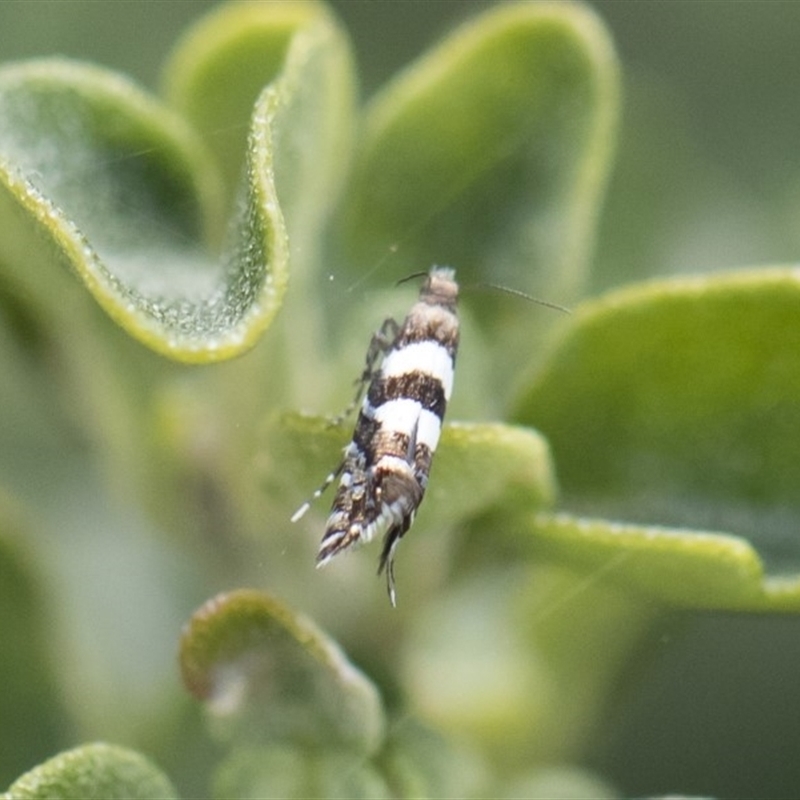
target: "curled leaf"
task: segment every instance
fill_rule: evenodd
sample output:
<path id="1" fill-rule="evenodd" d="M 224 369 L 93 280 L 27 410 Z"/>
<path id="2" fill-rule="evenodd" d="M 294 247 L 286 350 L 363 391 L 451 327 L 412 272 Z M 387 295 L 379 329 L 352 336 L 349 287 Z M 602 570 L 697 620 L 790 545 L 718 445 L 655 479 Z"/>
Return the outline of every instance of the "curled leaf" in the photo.
<path id="1" fill-rule="evenodd" d="M 64 260 L 109 315 L 133 335 L 162 352 L 186 356 L 204 346 L 198 340 L 211 338 L 223 317 L 221 295 L 214 296 L 223 278 L 205 251 L 204 230 L 214 211 L 217 189 L 202 146 L 177 118 L 127 81 L 97 68 L 56 59 L 9 66 L 0 71 L 0 178 L 7 212 L 2 215 L 7 225 L 17 216 L 22 220 L 22 230 L 4 228 L 2 239 L 11 281 L 57 303 L 53 293 L 62 282 L 51 253 L 51 269 L 25 270 L 14 245 L 31 226 L 53 243 Z"/>
<path id="2" fill-rule="evenodd" d="M 337 645 L 306 619 L 267 595 L 251 590 L 241 590 L 214 597 L 194 614 L 182 637 L 180 658 L 184 683 L 194 695 L 206 702 L 209 710 L 231 730 L 250 740 L 257 739 L 337 749 L 352 749 L 367 753 L 375 750 L 382 740 L 384 723 L 381 702 L 374 685 L 348 661 Z"/>
<path id="3" fill-rule="evenodd" d="M 319 224 L 319 217 L 328 211 L 347 165 L 354 108 L 354 83 L 349 44 L 345 33 L 325 4 L 312 2 L 226 3 L 200 19 L 181 39 L 164 70 L 165 93 L 172 104 L 196 127 L 222 167 L 227 193 L 231 198 L 241 177 L 252 110 L 264 87 L 272 85 L 285 110 L 263 134 L 274 140 L 266 144 L 274 154 L 274 165 L 281 204 L 291 237 L 308 249 L 310 229 Z"/>
<path id="4" fill-rule="evenodd" d="M 236 132 L 234 153 L 214 147 L 224 164 L 237 163 L 237 175 L 223 186 L 213 154 L 179 116 L 120 77 L 93 67 L 57 59 L 13 65 L 0 71 L 0 158 L 2 261 L 7 262 L 13 284 L 47 298 L 54 306 L 60 301 L 61 267 L 29 269 L 29 240 L 45 237 L 110 317 L 138 340 L 171 359 L 200 363 L 230 358 L 252 347 L 275 316 L 287 285 L 289 252 L 287 218 L 304 254 L 314 253 L 313 241 L 346 161 L 351 95 L 346 47 L 329 14 L 307 8 L 288 25 L 284 7 L 253 5 L 233 27 L 238 36 L 213 64 L 184 58 L 172 94 L 191 108 L 197 74 L 206 84 L 226 76 L 221 64 L 242 70 L 261 59 L 262 69 L 250 69 L 244 87 L 232 86 L 239 116 L 230 123 Z M 254 48 L 248 21 L 255 13 L 283 30 L 285 42 L 265 55 Z M 50 266 L 56 260 L 52 252 L 43 252 L 40 259 Z M 245 65 L 231 55 L 237 51 L 248 55 Z M 223 149 L 234 145 L 223 137 Z M 250 34 L 250 49 L 242 44 Z"/>
<path id="5" fill-rule="evenodd" d="M 148 760 L 136 752 L 120 747 L 103 743 L 92 743 L 61 753 L 22 776 L 2 796 L 3 800 L 50 800 L 55 797 L 64 800 L 169 800 L 178 796 L 165 776 Z"/>

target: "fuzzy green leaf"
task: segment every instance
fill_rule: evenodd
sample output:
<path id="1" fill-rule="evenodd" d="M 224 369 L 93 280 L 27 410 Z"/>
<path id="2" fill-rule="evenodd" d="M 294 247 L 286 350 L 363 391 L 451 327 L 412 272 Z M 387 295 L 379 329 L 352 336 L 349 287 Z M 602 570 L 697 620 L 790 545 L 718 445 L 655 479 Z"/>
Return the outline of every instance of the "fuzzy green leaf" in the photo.
<path id="1" fill-rule="evenodd" d="M 5 800 L 169 800 L 178 796 L 168 780 L 150 761 L 133 751 L 104 743 L 92 743 L 61 753 L 22 776 L 1 797 Z"/>
<path id="2" fill-rule="evenodd" d="M 194 614 L 181 640 L 181 665 L 184 683 L 194 695 L 205 701 L 224 731 L 253 743 L 259 740 L 313 747 L 354 750 L 365 754 L 374 751 L 382 742 L 384 723 L 381 701 L 373 684 L 349 662 L 337 645 L 306 619 L 267 595 L 251 590 L 241 590 L 214 597 Z"/>
<path id="3" fill-rule="evenodd" d="M 608 168 L 617 110 L 617 63 L 606 31 L 590 10 L 577 4 L 504 4 L 467 23 L 387 86 L 367 108 L 363 144 L 359 149 L 344 219 L 347 242 L 357 268 L 370 267 L 396 249 L 405 271 L 445 262 L 457 267 L 462 279 L 488 278 L 506 285 L 551 297 L 572 291 L 582 283 L 597 213 L 597 204 Z"/>
<path id="4" fill-rule="evenodd" d="M 646 525 L 627 524 L 598 519 L 587 519 L 566 514 L 538 514 L 528 523 L 535 536 L 532 543 L 536 555 L 566 560 L 592 570 L 597 579 L 618 582 L 669 603 L 692 608 L 747 608 L 759 601 L 764 568 L 756 552 L 745 539 L 721 533 Z"/>
<path id="5" fill-rule="evenodd" d="M 546 547 L 575 562 L 594 563 L 619 556 L 617 575 L 674 602 L 688 605 L 800 610 L 800 538 L 800 463 L 795 452 L 800 430 L 800 285 L 795 269 L 773 269 L 653 283 L 610 294 L 579 309 L 550 353 L 546 364 L 518 405 L 516 420 L 539 426 L 552 443 L 567 508 L 581 515 L 628 521 L 623 527 L 597 520 L 540 517 L 529 522 Z"/>
<path id="6" fill-rule="evenodd" d="M 6 270 L 8 282 L 56 306 L 63 298 L 65 280 L 52 246 L 108 314 L 131 334 L 158 350 L 178 357 L 202 346 L 196 342 L 214 334 L 212 307 L 201 303 L 210 299 L 211 262 L 204 250 L 204 230 L 218 211 L 214 172 L 209 170 L 207 153 L 181 122 L 127 81 L 97 68 L 57 59 L 8 66 L 0 70 L 0 180 L 2 197 L 0 262 Z M 33 265 L 23 254 L 22 249 L 36 253 Z M 52 242 L 49 254 L 36 239 Z"/>
<path id="7" fill-rule="evenodd" d="M 272 54 L 273 69 L 266 72 L 236 61 L 242 52 L 255 54 L 238 40 L 214 55 L 217 81 L 227 68 L 249 71 L 250 78 L 235 97 L 241 111 L 232 125 L 237 132 L 235 158 L 242 182 L 234 205 L 231 174 L 224 190 L 211 152 L 180 118 L 121 78 L 89 66 L 58 60 L 14 65 L 0 71 L 0 182 L 2 186 L 0 257 L 21 295 L 32 288 L 55 305 L 61 300 L 63 277 L 53 267 L 53 253 L 37 249 L 45 268 L 30 269 L 31 240 L 49 239 L 98 303 L 127 332 L 161 354 L 186 362 L 208 362 L 232 357 L 252 347 L 279 309 L 288 277 L 288 221 L 305 257 L 314 252 L 314 237 L 346 160 L 352 93 L 346 45 L 328 14 L 308 9 L 286 29 L 285 61 Z M 173 93 L 180 99 L 197 88 L 191 79 L 214 83 L 207 64 L 185 63 Z M 256 6 L 237 24 L 241 40 L 254 11 L 287 25 L 277 6 Z M 262 91 L 255 91 L 253 81 L 270 81 Z"/>
<path id="8" fill-rule="evenodd" d="M 227 194 L 231 198 L 242 175 L 247 131 L 253 107 L 265 86 L 273 83 L 287 105 L 286 119 L 275 128 L 275 169 L 282 207 L 292 239 L 297 238 L 308 249 L 300 219 L 307 225 L 328 210 L 348 163 L 354 100 L 354 83 L 349 44 L 345 34 L 325 5 L 315 2 L 278 2 L 270 3 L 233 3 L 221 6 L 195 24 L 180 41 L 164 70 L 165 95 L 199 131 L 223 168 Z"/>

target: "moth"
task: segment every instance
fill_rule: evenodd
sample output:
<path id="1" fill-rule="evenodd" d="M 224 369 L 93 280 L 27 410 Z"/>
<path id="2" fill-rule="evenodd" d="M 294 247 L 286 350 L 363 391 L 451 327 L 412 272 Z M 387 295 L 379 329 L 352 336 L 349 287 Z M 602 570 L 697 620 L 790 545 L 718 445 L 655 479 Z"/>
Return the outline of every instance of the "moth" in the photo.
<path id="1" fill-rule="evenodd" d="M 459 341 L 459 324 L 457 314 L 458 289 L 453 268 L 433 266 L 426 275 L 418 299 L 401 324 L 388 318 L 371 340 L 354 405 L 368 384 L 351 439 L 337 468 L 307 502 L 291 517 L 294 523 L 338 476 L 339 482 L 316 560 L 318 568 L 346 549 L 384 535 L 378 573 L 386 572 L 388 594 L 393 607 L 396 603 L 394 562 L 397 545 L 412 524 L 427 487 L 431 462 L 439 440 L 444 415 L 452 392 L 455 362 Z"/>

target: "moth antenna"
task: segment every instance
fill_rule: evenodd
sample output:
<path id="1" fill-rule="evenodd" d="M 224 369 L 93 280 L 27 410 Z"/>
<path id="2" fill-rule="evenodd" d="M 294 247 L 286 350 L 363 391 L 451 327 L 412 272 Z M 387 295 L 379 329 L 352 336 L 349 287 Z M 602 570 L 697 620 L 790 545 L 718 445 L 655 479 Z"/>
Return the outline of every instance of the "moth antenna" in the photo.
<path id="1" fill-rule="evenodd" d="M 396 282 L 395 286 L 399 286 L 415 279 L 429 276 L 429 272 L 424 271 L 420 271 L 411 274 L 400 279 Z"/>
<path id="2" fill-rule="evenodd" d="M 476 288 L 491 289 L 524 299 L 542 306 L 568 314 L 571 314 L 570 309 L 556 303 L 544 300 L 528 294 L 520 290 L 501 285 L 489 283 L 478 283 Z"/>

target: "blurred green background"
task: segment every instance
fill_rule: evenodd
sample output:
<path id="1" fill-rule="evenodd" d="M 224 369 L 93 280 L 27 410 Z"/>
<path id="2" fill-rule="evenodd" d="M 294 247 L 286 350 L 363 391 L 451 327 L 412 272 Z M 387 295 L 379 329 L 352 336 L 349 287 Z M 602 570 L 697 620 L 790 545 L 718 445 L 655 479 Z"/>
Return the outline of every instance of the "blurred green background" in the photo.
<path id="1" fill-rule="evenodd" d="M 797 89 L 800 72 L 800 2 L 723 2 L 598 0 L 591 4 L 611 29 L 623 67 L 624 99 L 617 157 L 598 238 L 593 291 L 652 276 L 796 261 L 800 252 L 800 176 L 795 155 L 800 119 Z M 800 715 L 793 698 L 797 697 L 800 624 L 793 619 L 704 616 L 685 639 L 665 630 L 655 646 L 656 675 L 620 701 L 613 726 L 601 738 L 592 764 L 630 794 L 681 791 L 728 796 L 796 796 L 800 780 Z M 149 88 L 156 88 L 162 61 L 185 26 L 215 4 L 204 0 L 117 0 L 110 2 L 75 0 L 0 1 L 0 57 L 3 61 L 57 54 L 92 61 L 129 74 Z M 395 0 L 342 0 L 332 3 L 351 32 L 365 97 L 456 24 L 491 4 L 483 2 L 399 2 Z M 129 575 L 154 568 L 146 556 L 125 557 Z M 149 620 L 159 615 L 159 597 L 152 593 L 146 597 L 153 608 L 137 610 Z M 151 643 L 154 662 L 174 646 L 171 641 Z M 78 546 L 74 570 L 86 568 L 85 551 Z M 135 667 L 127 665 L 119 680 L 135 682 Z M 180 627 L 177 619 L 163 621 L 164 635 Z M 125 634 L 144 637 L 152 628 L 145 624 Z M 120 610 L 113 607 L 103 609 L 109 620 Z M 85 679 L 103 684 L 90 670 Z"/>

